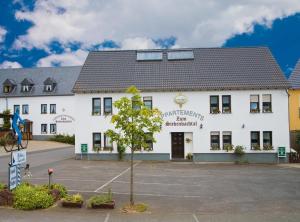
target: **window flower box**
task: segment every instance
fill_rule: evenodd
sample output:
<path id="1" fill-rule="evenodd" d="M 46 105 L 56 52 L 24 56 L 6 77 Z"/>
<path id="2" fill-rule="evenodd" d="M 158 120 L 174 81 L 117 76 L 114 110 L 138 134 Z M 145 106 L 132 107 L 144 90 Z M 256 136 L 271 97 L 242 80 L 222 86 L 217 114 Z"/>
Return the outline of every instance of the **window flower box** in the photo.
<path id="1" fill-rule="evenodd" d="M 216 151 L 216 150 L 220 150 L 220 146 L 216 145 L 212 145 L 211 148 L 211 150 Z"/>
<path id="2" fill-rule="evenodd" d="M 250 113 L 260 113 L 260 109 L 252 109 L 251 108 Z"/>
<path id="3" fill-rule="evenodd" d="M 272 150 L 274 150 L 274 147 L 273 146 L 269 144 L 265 144 L 264 146 L 263 144 L 263 150 L 267 151 Z"/>

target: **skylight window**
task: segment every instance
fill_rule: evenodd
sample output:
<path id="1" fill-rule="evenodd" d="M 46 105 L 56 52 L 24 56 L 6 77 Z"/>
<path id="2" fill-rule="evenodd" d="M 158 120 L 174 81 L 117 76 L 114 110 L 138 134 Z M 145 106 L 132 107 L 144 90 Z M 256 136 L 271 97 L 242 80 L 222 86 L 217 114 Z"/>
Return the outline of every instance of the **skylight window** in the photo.
<path id="1" fill-rule="evenodd" d="M 137 52 L 137 61 L 149 61 L 162 60 L 162 52 Z"/>
<path id="2" fill-rule="evenodd" d="M 168 52 L 168 60 L 185 60 L 194 59 L 194 55 L 193 51 L 189 50 L 190 51 L 172 51 Z"/>

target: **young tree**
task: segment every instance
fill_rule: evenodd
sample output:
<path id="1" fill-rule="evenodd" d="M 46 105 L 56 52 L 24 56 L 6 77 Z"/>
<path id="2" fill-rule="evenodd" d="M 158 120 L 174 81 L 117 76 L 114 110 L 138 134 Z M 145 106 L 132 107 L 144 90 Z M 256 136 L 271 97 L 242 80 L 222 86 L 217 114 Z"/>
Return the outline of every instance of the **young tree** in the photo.
<path id="1" fill-rule="evenodd" d="M 130 205 L 133 206 L 134 205 L 133 194 L 133 156 L 135 151 L 140 148 L 149 149 L 147 141 L 151 140 L 153 143 L 156 142 L 154 137 L 154 133 L 160 132 L 162 124 L 161 112 L 157 109 L 150 109 L 145 106 L 140 95 L 139 90 L 135 86 L 131 86 L 125 92 L 132 94 L 131 98 L 123 97 L 118 100 L 114 102 L 114 107 L 117 107 L 118 113 L 112 116 L 111 121 L 114 125 L 115 130 L 109 130 L 105 133 L 111 138 L 109 139 L 119 145 L 130 149 L 131 153 L 131 160 L 130 183 Z"/>

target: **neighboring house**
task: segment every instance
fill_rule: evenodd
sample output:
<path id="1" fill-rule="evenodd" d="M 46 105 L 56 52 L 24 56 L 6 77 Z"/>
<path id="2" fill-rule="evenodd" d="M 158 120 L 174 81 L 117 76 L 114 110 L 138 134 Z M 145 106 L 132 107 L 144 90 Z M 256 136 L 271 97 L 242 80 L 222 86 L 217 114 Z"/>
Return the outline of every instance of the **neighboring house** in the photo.
<path id="1" fill-rule="evenodd" d="M 75 113 L 74 104 L 74 96 L 72 89 L 82 67 L 76 67 L 29 68 L 7 69 L 0 69 L 0 113 L 7 109 L 10 109 L 12 114 L 17 109 L 19 109 L 21 117 L 26 120 L 31 121 L 31 125 L 28 130 L 32 135 L 34 139 L 45 139 L 56 134 L 74 134 L 74 117 Z"/>
<path id="2" fill-rule="evenodd" d="M 291 89 L 289 91 L 289 101 L 290 119 L 290 123 L 291 143 L 291 148 L 295 149 L 300 150 L 300 144 L 297 143 L 297 137 L 300 136 L 300 58 L 298 62 L 296 65 L 294 70 L 289 79 L 290 85 L 291 85 Z"/>
<path id="3" fill-rule="evenodd" d="M 223 149 L 230 145 L 242 145 L 247 149 L 244 158 L 250 162 L 277 162 L 277 147 L 286 147 L 288 152 L 290 147 L 289 132 L 288 95 L 287 90 L 289 85 L 283 74 L 268 48 L 260 47 L 252 48 L 203 48 L 183 49 L 106 51 L 90 52 L 86 60 L 73 89 L 76 98 L 75 129 L 76 140 L 75 151 L 77 159 L 87 155 L 88 159 L 117 159 L 117 148 L 104 133 L 112 127 L 110 116 L 118 111 L 113 108 L 113 102 L 126 95 L 124 92 L 128 86 L 134 85 L 141 90 L 145 105 L 161 110 L 164 122 L 161 132 L 156 135 L 157 142 L 153 144 L 149 140 L 149 144 L 154 149 L 145 152 L 142 147 L 135 155 L 135 159 L 161 160 L 184 159 L 188 153 L 192 153 L 194 161 L 232 161 L 236 160 L 232 152 L 227 152 Z M 86 155 L 81 155 L 86 146 L 88 150 Z M 93 148 L 103 148 L 98 154 Z M 124 158 L 128 158 L 128 151 Z"/>

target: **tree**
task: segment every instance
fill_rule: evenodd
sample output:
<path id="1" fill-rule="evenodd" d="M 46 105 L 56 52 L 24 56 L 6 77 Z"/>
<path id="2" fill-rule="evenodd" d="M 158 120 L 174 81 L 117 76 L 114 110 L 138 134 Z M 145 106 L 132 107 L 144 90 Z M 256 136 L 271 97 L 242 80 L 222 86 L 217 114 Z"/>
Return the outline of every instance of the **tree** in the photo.
<path id="1" fill-rule="evenodd" d="M 131 86 L 125 92 L 132 94 L 131 98 L 123 97 L 118 100 L 114 102 L 114 107 L 117 107 L 118 113 L 112 116 L 111 122 L 113 123 L 115 130 L 109 130 L 105 133 L 111 138 L 109 139 L 119 145 L 130 149 L 131 153 L 130 160 L 131 160 L 130 171 L 130 205 L 133 206 L 134 205 L 133 194 L 133 160 L 134 152 L 138 149 L 142 147 L 146 150 L 149 149 L 148 143 L 150 139 L 154 144 L 156 141 L 153 134 L 160 132 L 163 121 L 161 117 L 161 112 L 157 109 L 150 109 L 145 106 L 141 98 L 139 90 L 135 86 Z"/>
<path id="2" fill-rule="evenodd" d="M 9 109 L 8 109 L 4 111 L 3 112 L 2 114 L 4 115 L 3 120 L 3 129 L 6 130 L 10 130 L 11 126 L 11 121 L 10 123 L 11 117 L 10 113 L 11 115 L 11 113 Z"/>

